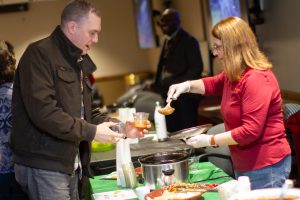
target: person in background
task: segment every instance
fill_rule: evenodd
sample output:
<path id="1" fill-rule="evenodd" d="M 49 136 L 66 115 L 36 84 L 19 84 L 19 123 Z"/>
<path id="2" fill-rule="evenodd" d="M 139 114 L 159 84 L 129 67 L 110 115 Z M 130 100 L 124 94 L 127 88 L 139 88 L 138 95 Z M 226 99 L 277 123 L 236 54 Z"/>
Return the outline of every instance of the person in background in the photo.
<path id="1" fill-rule="evenodd" d="M 160 94 L 165 101 L 167 97 L 166 96 L 169 86 L 173 84 L 188 80 L 192 80 L 201 77 L 203 69 L 203 64 L 198 41 L 181 27 L 179 12 L 171 8 L 165 10 L 162 14 L 160 21 L 158 23 L 165 36 L 163 48 L 161 52 L 156 75 L 155 80 L 151 87 L 151 89 Z M 177 111 L 170 115 L 166 116 L 167 129 L 170 133 L 176 131 L 194 126 L 198 124 L 198 107 L 201 95 L 191 94 L 184 94 L 170 105 Z"/>
<path id="2" fill-rule="evenodd" d="M 221 62 L 224 68 L 223 72 L 213 77 L 209 77 L 192 81 L 188 81 L 170 86 L 167 101 L 168 102 L 172 99 L 177 99 L 182 93 L 199 93 L 205 95 L 222 95 L 221 110 L 224 120 L 226 132 L 214 135 L 201 134 L 190 138 L 185 142 L 190 145 L 196 148 L 211 146 L 229 145 L 236 177 L 243 176 L 249 176 L 252 189 L 276 187 L 281 187 L 285 181 L 289 176 L 291 169 L 291 150 L 286 138 L 282 108 L 282 102 L 280 90 L 277 80 L 271 70 L 272 66 L 264 54 L 260 51 L 254 34 L 248 24 L 238 17 L 229 17 L 217 23 L 212 30 L 212 52 Z"/>
<path id="3" fill-rule="evenodd" d="M 285 120 L 285 125 L 287 132 L 288 136 L 290 133 L 290 137 L 287 137 L 290 139 L 290 143 L 292 148 L 292 155 L 294 153 L 297 170 L 294 171 L 298 173 L 297 174 L 295 173 L 296 182 L 294 183 L 295 187 L 299 187 L 300 181 L 300 104 L 294 103 L 288 103 L 283 106 L 284 114 L 286 115 L 284 116 Z M 293 169 L 291 173 L 291 176 L 293 176 Z M 293 163 L 292 161 L 292 165 L 293 167 Z"/>
<path id="4" fill-rule="evenodd" d="M 91 94 L 92 90 L 88 77 L 97 68 L 87 53 L 92 45 L 98 42 L 98 35 L 101 30 L 101 19 L 99 11 L 90 3 L 84 0 L 74 0 L 67 4 L 61 15 L 61 22 L 48 37 L 30 44 L 20 59 L 16 72 L 13 90 L 12 107 L 13 126 L 10 141 L 15 163 L 15 176 L 17 181 L 27 193 L 30 199 L 51 200 L 57 199 L 70 200 L 79 200 L 78 187 L 78 180 L 93 176 L 90 166 L 90 144 L 93 139 L 99 142 L 115 142 L 124 137 L 125 133 L 117 133 L 110 129 L 117 124 L 105 116 L 99 114 L 97 119 L 92 119 L 92 99 Z M 146 129 L 136 129 L 132 122 L 126 124 L 126 137 L 142 137 Z M 148 120 L 148 127 L 151 127 Z"/>
<path id="5" fill-rule="evenodd" d="M 5 43 L 9 52 L 14 56 L 15 56 L 14 47 L 9 41 L 5 41 Z"/>
<path id="6" fill-rule="evenodd" d="M 92 88 L 92 109 L 98 108 L 97 109 L 100 107 L 100 108 L 104 106 L 104 101 L 102 96 L 96 85 L 95 80 L 96 82 L 94 75 L 92 74 L 90 74 L 88 78 Z"/>
<path id="7" fill-rule="evenodd" d="M 26 194 L 21 190 L 21 188 L 15 179 L 13 159 L 12 152 L 9 143 L 9 137 L 11 133 L 12 123 L 11 103 L 13 86 L 13 81 L 16 68 L 16 61 L 12 51 L 11 53 L 5 40 L 0 40 L 0 200 L 26 200 L 27 198 Z"/>

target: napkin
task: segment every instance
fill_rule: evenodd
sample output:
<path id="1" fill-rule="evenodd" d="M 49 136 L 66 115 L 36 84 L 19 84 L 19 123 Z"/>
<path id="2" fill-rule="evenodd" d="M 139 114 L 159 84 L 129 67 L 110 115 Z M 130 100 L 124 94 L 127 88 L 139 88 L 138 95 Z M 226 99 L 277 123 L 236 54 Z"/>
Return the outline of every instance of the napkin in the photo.
<path id="1" fill-rule="evenodd" d="M 130 190 L 125 189 L 127 190 L 119 190 L 107 192 L 93 194 L 93 199 L 96 200 L 101 200 L 105 199 L 110 200 L 119 200 L 121 199 L 126 200 L 133 199 L 137 199 L 138 196 L 135 194 L 134 190 L 130 189 Z"/>

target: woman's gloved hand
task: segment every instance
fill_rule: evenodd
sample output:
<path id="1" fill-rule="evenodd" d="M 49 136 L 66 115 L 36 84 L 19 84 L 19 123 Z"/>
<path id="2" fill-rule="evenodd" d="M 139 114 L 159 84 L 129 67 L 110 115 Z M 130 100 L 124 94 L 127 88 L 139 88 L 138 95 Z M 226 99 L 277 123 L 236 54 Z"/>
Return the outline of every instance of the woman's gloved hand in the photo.
<path id="1" fill-rule="evenodd" d="M 188 81 L 186 81 L 178 84 L 174 84 L 169 87 L 168 93 L 167 102 L 170 102 L 172 100 L 176 100 L 181 94 L 186 93 L 190 91 L 190 82 Z"/>
<path id="2" fill-rule="evenodd" d="M 212 135 L 202 134 L 200 134 L 198 135 L 187 139 L 186 142 L 187 144 L 193 146 L 195 148 L 199 148 L 209 146 L 211 146 L 211 139 Z"/>

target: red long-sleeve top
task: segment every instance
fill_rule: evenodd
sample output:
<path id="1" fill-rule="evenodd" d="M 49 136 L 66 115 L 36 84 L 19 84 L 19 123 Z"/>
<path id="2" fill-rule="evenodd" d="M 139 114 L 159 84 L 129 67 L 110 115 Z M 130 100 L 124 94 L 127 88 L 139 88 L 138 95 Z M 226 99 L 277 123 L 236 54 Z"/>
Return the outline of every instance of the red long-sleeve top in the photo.
<path id="1" fill-rule="evenodd" d="M 239 145 L 229 145 L 235 171 L 243 172 L 262 168 L 276 163 L 292 152 L 286 138 L 284 123 L 283 119 L 281 95 L 278 83 L 274 75 L 271 70 L 258 70 L 251 68 L 246 68 L 240 80 L 232 83 L 223 72 L 215 76 L 202 79 L 205 86 L 205 95 L 222 95 L 221 107 L 221 111 L 224 121 L 226 131 L 230 131 L 233 138 Z"/>

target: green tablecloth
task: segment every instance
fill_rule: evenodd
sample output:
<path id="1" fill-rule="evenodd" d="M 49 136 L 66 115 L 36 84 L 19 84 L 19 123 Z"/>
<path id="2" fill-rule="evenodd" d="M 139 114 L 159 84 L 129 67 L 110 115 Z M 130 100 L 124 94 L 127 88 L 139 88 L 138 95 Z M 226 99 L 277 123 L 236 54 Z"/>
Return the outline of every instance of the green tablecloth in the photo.
<path id="1" fill-rule="evenodd" d="M 211 183 L 220 184 L 233 179 L 229 176 L 222 170 L 211 163 L 209 162 L 203 162 L 201 163 L 194 163 L 190 166 L 189 173 L 189 182 L 196 182 L 200 184 Z M 104 176 L 97 176 L 93 178 L 95 179 L 90 179 L 91 193 L 92 194 L 110 191 L 113 191 L 122 189 L 121 187 L 117 186 L 117 181 L 115 180 L 106 180 L 100 179 Z M 217 192 L 207 192 L 203 194 L 203 196 L 205 200 L 218 200 L 219 196 Z"/>

